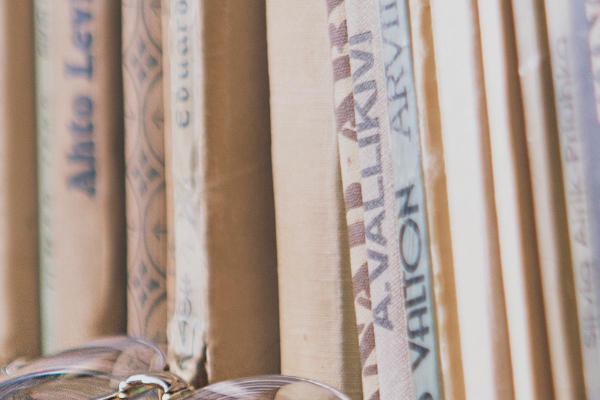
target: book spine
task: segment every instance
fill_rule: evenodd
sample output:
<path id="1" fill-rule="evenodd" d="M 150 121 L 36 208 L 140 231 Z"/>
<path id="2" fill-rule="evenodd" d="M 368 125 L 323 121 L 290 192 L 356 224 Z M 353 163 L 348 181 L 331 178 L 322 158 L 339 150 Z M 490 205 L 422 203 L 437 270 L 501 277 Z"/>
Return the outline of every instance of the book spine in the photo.
<path id="1" fill-rule="evenodd" d="M 436 72 L 436 64 L 434 51 L 430 0 L 409 0 L 410 9 L 415 89 L 418 113 L 425 195 L 429 225 L 431 264 L 433 275 L 433 282 L 439 350 L 440 370 L 445 398 L 459 399 L 465 397 L 459 331 L 452 251 L 445 170 Z"/>
<path id="2" fill-rule="evenodd" d="M 553 396 L 540 277 L 536 248 L 531 187 L 526 149 L 525 125 L 519 85 L 512 19 L 509 2 L 493 0 L 478 3 L 486 101 L 489 126 L 493 181 L 501 265 L 506 307 L 515 398 L 547 399 Z"/>
<path id="3" fill-rule="evenodd" d="M 128 259 L 127 305 L 128 335 L 145 338 L 166 346 L 166 201 L 165 190 L 163 90 L 161 16 L 160 3 L 141 0 L 123 0 L 122 4 L 123 46 L 123 74 L 125 118 L 126 202 Z"/>
<path id="4" fill-rule="evenodd" d="M 590 190 L 589 181 L 586 180 L 584 145 L 585 128 L 578 107 L 585 107 L 577 97 L 578 73 L 575 58 L 578 54 L 574 35 L 574 11 L 568 2 L 545 0 L 546 11 L 557 117 L 561 151 L 562 167 L 574 279 L 575 283 L 581 348 L 587 397 L 591 399 L 600 398 L 600 381 L 596 378 L 600 372 L 600 330 L 598 315 L 600 308 L 598 301 L 597 263 L 594 259 L 591 225 L 593 216 L 589 202 Z"/>
<path id="5" fill-rule="evenodd" d="M 525 128 L 532 189 L 538 252 L 543 293 L 554 392 L 556 397 L 562 399 L 579 399 L 585 396 L 576 316 L 572 311 L 576 306 L 571 265 L 568 230 L 563 229 L 567 222 L 563 191 L 557 128 L 553 98 L 552 79 L 549 56 L 543 0 L 513 0 L 512 4 L 519 66 L 519 74 L 525 119 Z"/>
<path id="6" fill-rule="evenodd" d="M 357 327 L 362 370 L 362 380 L 363 400 L 379 399 L 379 382 L 374 327 L 365 241 L 365 231 L 360 168 L 358 156 L 359 149 L 357 140 L 348 37 L 345 1 L 326 0 L 334 85 L 335 115 L 338 144 L 338 148 L 346 214 L 346 219 L 354 296 L 354 305 Z"/>
<path id="7" fill-rule="evenodd" d="M 412 372 L 416 390 L 416 397 L 437 399 L 441 398 L 439 359 L 430 255 L 430 243 L 427 223 L 423 176 L 421 166 L 420 132 L 418 122 L 418 111 L 415 94 L 410 27 L 408 11 L 408 4 L 406 0 L 379 0 L 379 17 L 382 36 L 382 58 L 385 72 L 394 182 L 395 210 L 398 220 L 400 257 L 404 275 L 404 292 Z"/>
<path id="8" fill-rule="evenodd" d="M 279 369 L 275 236 L 270 150 L 267 64 L 264 1 L 207 0 L 171 0 L 165 8 L 168 16 L 165 28 L 169 52 L 164 58 L 168 64 L 170 86 L 166 91 L 169 120 L 170 150 L 167 178 L 172 180 L 173 221 L 168 224 L 172 227 L 174 284 L 166 283 L 172 289 L 173 315 L 168 315 L 168 341 L 171 370 L 189 380 L 210 382 L 250 375 L 277 373 Z"/>
<path id="9" fill-rule="evenodd" d="M 476 4 L 470 0 L 460 0 L 451 2 L 437 1 L 431 2 L 437 76 L 438 82 L 444 151 L 444 159 L 448 188 L 448 203 L 452 241 L 462 357 L 466 398 L 507 399 L 513 398 L 513 388 L 505 305 L 503 290 L 496 218 L 493 195 L 490 147 L 479 36 L 479 27 Z"/>
<path id="10" fill-rule="evenodd" d="M 410 399 L 415 397 L 414 383 L 411 371 L 411 357 L 409 349 L 409 336 L 404 295 L 405 287 L 403 279 L 407 279 L 401 261 L 398 223 L 396 219 L 393 161 L 391 157 L 392 145 L 385 93 L 386 81 L 382 56 L 382 35 L 379 24 L 378 8 L 375 4 L 358 0 L 350 0 L 346 3 L 348 7 L 348 29 L 356 124 L 364 214 L 367 258 L 371 290 L 380 389 L 381 399 Z"/>
<path id="11" fill-rule="evenodd" d="M 0 4 L 0 55 L 5 62 L 0 66 L 0 171 L 3 187 L 0 195 L 1 234 L 0 247 L 0 281 L 3 288 L 0 306 L 0 364 L 7 363 L 18 357 L 33 357 L 39 355 L 40 348 L 39 323 L 37 204 L 35 116 L 33 16 L 33 2 L 29 0 L 18 2 L 3 0 Z"/>
<path id="12" fill-rule="evenodd" d="M 119 3 L 99 1 L 36 1 L 38 50 L 39 126 L 41 234 L 41 299 L 43 350 L 49 352 L 76 345 L 99 335 L 123 332 L 125 323 L 125 239 L 122 146 L 122 103 L 115 94 L 121 92 Z"/>

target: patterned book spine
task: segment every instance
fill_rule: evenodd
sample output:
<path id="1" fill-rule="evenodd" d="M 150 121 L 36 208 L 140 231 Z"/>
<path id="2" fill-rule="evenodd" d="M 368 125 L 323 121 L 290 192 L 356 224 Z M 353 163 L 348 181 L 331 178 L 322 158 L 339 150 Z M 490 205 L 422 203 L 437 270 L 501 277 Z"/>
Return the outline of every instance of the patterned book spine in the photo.
<path id="1" fill-rule="evenodd" d="M 34 79 L 33 2 L 29 0 L 20 1 L 2 0 L 0 4 L 0 55 L 4 61 L 0 67 L 0 177 L 3 188 L 0 194 L 0 282 L 3 288 L 0 306 L 0 364 L 5 363 L 22 356 L 32 357 L 38 355 L 40 350 L 39 322 L 37 204 L 36 157 Z"/>
<path id="2" fill-rule="evenodd" d="M 161 10 L 159 1 L 122 0 L 123 38 L 123 70 L 125 121 L 125 138 L 128 264 L 128 335 L 142 337 L 166 346 L 166 208 L 164 158 L 164 120 L 163 116 Z"/>
<path id="3" fill-rule="evenodd" d="M 348 29 L 357 137 L 361 170 L 361 183 L 363 202 L 368 269 L 369 273 L 381 399 L 412 399 L 416 397 L 411 370 L 411 360 L 404 295 L 403 270 L 399 245 L 399 232 L 396 218 L 393 163 L 391 158 L 390 127 L 385 94 L 386 82 L 382 57 L 382 34 L 380 30 L 377 4 L 368 1 L 347 0 Z"/>
<path id="4" fill-rule="evenodd" d="M 581 111 L 577 107 L 587 107 L 578 100 L 579 71 L 574 58 L 579 55 L 573 34 L 575 9 L 570 6 L 570 2 L 551 0 L 545 0 L 546 10 L 558 126 L 561 150 L 563 179 L 568 221 L 573 270 L 575 283 L 580 337 L 587 397 L 591 399 L 600 398 L 600 382 L 597 378 L 600 373 L 600 328 L 598 316 L 600 309 L 597 276 L 597 263 L 594 259 L 593 245 L 591 234 L 593 213 L 590 202 L 590 186 L 586 178 L 584 144 L 584 133 L 587 128 L 581 118 Z"/>
<path id="5" fill-rule="evenodd" d="M 549 58 L 543 0 L 512 0 L 519 68 L 519 74 L 525 117 L 525 128 L 532 189 L 538 252 L 542 285 L 554 391 L 556 398 L 570 400 L 585 398 L 576 315 L 573 311 L 576 307 L 570 256 L 568 230 L 563 228 L 567 223 L 560 164 L 560 156 L 554 106 L 550 63 L 541 61 Z"/>
<path id="6" fill-rule="evenodd" d="M 75 345 L 96 336 L 123 332 L 125 323 L 125 228 L 122 149 L 123 132 L 122 123 L 120 45 L 120 3 L 97 0 L 62 0 L 49 2 L 36 0 L 38 20 L 42 24 L 37 29 L 38 45 L 43 47 L 38 53 L 39 117 L 41 237 L 41 299 L 43 350 L 47 352 Z"/>
<path id="7" fill-rule="evenodd" d="M 431 264 L 433 276 L 441 378 L 443 385 L 444 398 L 459 399 L 465 398 L 460 339 L 452 250 L 445 170 L 439 104 L 431 15 L 430 0 L 410 0 L 410 13 L 414 67 L 414 76 L 421 143 L 425 194 L 428 220 L 434 222 L 429 224 Z"/>
<path id="8" fill-rule="evenodd" d="M 162 3 L 165 14 L 164 36 L 169 50 L 164 56 L 169 74 L 165 105 L 169 121 L 169 162 L 167 166 L 167 180 L 171 180 L 172 220 L 169 224 L 173 255 L 168 258 L 175 275 L 167 275 L 174 283 L 167 282 L 172 312 L 168 317 L 168 351 L 171 370 L 190 380 L 211 382 L 243 376 L 278 372 L 279 368 L 275 238 L 270 150 L 267 64 L 264 0 L 167 0 Z"/>
<path id="9" fill-rule="evenodd" d="M 360 180 L 361 176 L 358 155 L 359 151 L 356 130 L 352 85 L 345 0 L 326 0 L 329 19 L 328 24 L 331 47 L 334 84 L 335 115 L 339 154 L 350 251 L 350 259 L 354 297 L 354 304 L 361 358 L 362 372 L 363 399 L 368 400 L 379 399 L 379 381 L 373 318 L 364 227 L 364 214 Z"/>
<path id="10" fill-rule="evenodd" d="M 457 300 L 466 398 L 479 398 L 504 400 L 513 398 L 512 375 L 499 249 L 488 126 L 483 78 L 479 24 L 475 0 L 431 1 L 439 100 L 443 139 L 445 171 L 447 179 L 449 216 Z"/>
<path id="11" fill-rule="evenodd" d="M 418 111 L 415 94 L 409 17 L 407 0 L 379 0 L 379 15 L 382 37 L 382 58 L 385 72 L 392 155 L 392 159 L 396 205 L 395 212 L 398 218 L 400 259 L 404 275 L 405 294 L 409 347 L 411 351 L 412 371 L 417 398 L 440 399 L 441 395 L 438 360 L 437 333 L 432 283 L 428 226 L 427 228 L 423 175 L 421 165 L 420 133 L 418 123 Z"/>

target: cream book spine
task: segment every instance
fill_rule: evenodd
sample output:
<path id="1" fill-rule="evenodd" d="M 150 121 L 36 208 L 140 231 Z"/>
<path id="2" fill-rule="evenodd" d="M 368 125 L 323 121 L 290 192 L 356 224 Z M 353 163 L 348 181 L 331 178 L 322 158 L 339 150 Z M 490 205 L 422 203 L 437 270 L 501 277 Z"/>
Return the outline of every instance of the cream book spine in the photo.
<path id="1" fill-rule="evenodd" d="M 122 0 L 122 13 L 123 73 L 125 119 L 125 157 L 128 276 L 127 289 L 127 330 L 129 335 L 148 339 L 166 346 L 166 323 L 167 319 L 166 300 L 166 261 L 167 245 L 166 222 L 165 160 L 163 95 L 162 44 L 161 15 L 160 2 L 151 2 L 143 0 Z"/>
<path id="2" fill-rule="evenodd" d="M 279 372 L 279 349 L 275 237 L 270 149 L 265 9 L 264 1 L 210 0 L 166 0 L 161 3 L 164 23 L 163 36 L 167 49 L 163 56 L 169 76 L 165 90 L 168 140 L 167 176 L 172 204 L 168 205 L 170 250 L 167 280 L 169 309 L 168 322 L 168 355 L 171 371 L 199 384 L 246 376 Z"/>
<path id="3" fill-rule="evenodd" d="M 516 51 L 510 3 L 496 0 L 478 2 L 484 78 L 490 140 L 494 190 L 498 228 L 498 235 L 507 317 L 515 399 L 547 399 L 553 396 L 548 347 L 535 232 L 531 186 L 527 156 L 524 118 L 519 86 Z"/>
<path id="4" fill-rule="evenodd" d="M 567 224 L 560 159 L 559 142 L 553 97 L 552 78 L 543 0 L 513 0 L 512 4 L 522 101 L 524 110 L 530 178 L 533 195 L 533 205 L 541 279 L 543 294 L 554 395 L 560 399 L 580 399 L 585 397 L 577 323 L 576 305 L 571 263 L 568 229 L 563 229 Z"/>
<path id="5" fill-rule="evenodd" d="M 318 379 L 335 387 L 357 400 L 362 398 L 360 357 L 355 316 L 350 254 L 338 154 L 338 143 L 334 114 L 334 83 L 331 68 L 327 7 L 322 0 L 268 0 L 267 5 L 273 172 L 276 214 L 281 344 L 281 373 Z"/>
<path id="6" fill-rule="evenodd" d="M 97 0 L 62 0 L 54 1 L 36 0 L 36 17 L 39 157 L 40 185 L 40 233 L 42 341 L 44 352 L 52 352 L 79 344 L 97 336 L 120 333 L 125 331 L 125 242 L 123 170 L 120 35 L 120 3 Z"/>
<path id="7" fill-rule="evenodd" d="M 511 399 L 514 395 L 500 257 L 492 175 L 491 157 L 479 34 L 479 23 L 476 4 L 471 0 L 448 1 L 437 0 L 431 2 L 438 88 L 448 193 L 448 202 L 456 288 L 461 346 L 466 398 Z"/>
<path id="8" fill-rule="evenodd" d="M 40 334 L 38 283 L 38 244 L 36 150 L 35 111 L 35 98 L 33 4 L 31 0 L 18 2 L 3 0 L 0 4 L 0 54 L 4 61 L 0 69 L 0 175 L 3 188 L 0 194 L 0 207 L 2 239 L 0 243 L 0 282 L 2 286 L 2 300 L 0 304 L 0 363 L 4 364 L 18 357 L 36 357 L 40 350 Z"/>

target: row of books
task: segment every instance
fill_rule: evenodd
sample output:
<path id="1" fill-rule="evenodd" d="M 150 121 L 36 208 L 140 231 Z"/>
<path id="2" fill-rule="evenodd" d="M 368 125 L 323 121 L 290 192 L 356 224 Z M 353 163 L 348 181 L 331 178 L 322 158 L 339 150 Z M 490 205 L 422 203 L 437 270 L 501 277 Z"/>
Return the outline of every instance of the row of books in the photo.
<path id="1" fill-rule="evenodd" d="M 245 376 L 278 373 L 317 379 L 340 389 L 354 399 L 600 399 L 600 215 L 600 135 L 599 8 L 593 1 L 517 0 L 0 0 L 0 173 L 4 190 L 0 190 L 0 283 L 0 362 L 63 350 L 96 337 L 125 332 L 154 341 L 167 351 L 171 371 L 198 385 Z"/>

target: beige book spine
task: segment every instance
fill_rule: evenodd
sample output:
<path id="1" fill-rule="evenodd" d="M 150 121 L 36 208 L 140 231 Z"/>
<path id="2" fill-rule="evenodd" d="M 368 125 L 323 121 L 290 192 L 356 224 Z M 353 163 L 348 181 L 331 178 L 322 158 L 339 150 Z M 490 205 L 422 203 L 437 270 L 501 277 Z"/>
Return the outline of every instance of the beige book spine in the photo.
<path id="1" fill-rule="evenodd" d="M 512 4 L 519 65 L 518 69 L 525 116 L 525 125 L 534 208 L 537 243 L 543 293 L 554 393 L 557 399 L 580 399 L 585 397 L 577 325 L 576 307 L 570 256 L 568 230 L 563 228 L 567 223 L 561 176 L 559 145 L 553 100 L 553 93 L 543 0 L 513 0 Z"/>
<path id="2" fill-rule="evenodd" d="M 553 397 L 552 383 L 546 330 L 534 223 L 533 206 L 527 155 L 524 118 L 519 86 L 516 51 L 510 3 L 496 0 L 488 1 L 479 0 L 478 6 L 482 47 L 484 77 L 491 147 L 491 154 L 500 254 L 507 316 L 515 399 L 547 399 Z"/>
<path id="3" fill-rule="evenodd" d="M 244 376 L 279 372 L 279 349 L 275 240 L 270 149 L 265 10 L 263 1 L 253 0 L 167 0 L 162 3 L 165 15 L 164 36 L 168 51 L 163 58 L 168 64 L 169 86 L 165 91 L 169 129 L 169 158 L 167 180 L 171 179 L 172 221 L 167 224 L 172 230 L 173 255 L 169 257 L 174 275 L 168 274 L 173 283 L 168 283 L 172 314 L 168 316 L 168 351 L 171 370 L 189 380 L 212 382 Z"/>
<path id="4" fill-rule="evenodd" d="M 339 389 L 356 399 L 361 399 L 361 370 L 353 303 L 352 278 L 338 155 L 334 113 L 334 90 L 331 68 L 327 9 L 322 0 L 294 0 L 290 1 L 270 0 L 267 5 L 273 170 L 277 231 L 282 373 L 318 379 Z"/>
<path id="5" fill-rule="evenodd" d="M 432 15 L 444 150 L 444 158 L 448 192 L 448 202 L 452 240 L 459 323 L 466 398 L 509 399 L 513 397 L 512 373 L 502 281 L 495 204 L 494 206 L 490 145 L 479 37 L 479 25 L 476 3 L 471 0 L 448 1 L 437 0 L 432 2 Z"/>
<path id="6" fill-rule="evenodd" d="M 429 222 L 430 250 L 437 325 L 442 385 L 445 398 L 452 399 L 461 399 L 465 397 L 458 315 L 455 287 L 447 192 L 440 116 L 436 76 L 436 64 L 433 43 L 430 0 L 409 0 L 410 10 L 414 67 L 414 76 L 422 154 L 422 160 L 427 211 L 427 218 Z"/>
<path id="7" fill-rule="evenodd" d="M 0 164 L 0 175 L 3 188 L 0 194 L 0 229 L 3 233 L 0 242 L 0 282 L 2 289 L 2 300 L 0 304 L 0 365 L 18 357 L 32 357 L 38 355 L 40 350 L 39 323 L 37 201 L 34 79 L 33 2 L 28 0 L 18 2 L 3 0 L 0 4 L 0 55 L 4 61 L 0 69 Z"/>
<path id="8" fill-rule="evenodd" d="M 123 135 L 122 122 L 120 40 L 120 6 L 118 2 L 71 0 L 48 1 L 36 0 L 36 6 L 43 23 L 37 27 L 38 45 L 46 46 L 38 58 L 40 166 L 41 245 L 41 298 L 43 350 L 49 352 L 73 346 L 97 336 L 123 332 L 125 327 L 125 239 L 122 146 Z"/>
<path id="9" fill-rule="evenodd" d="M 161 18 L 160 2 L 150 2 L 143 0 L 122 0 L 123 77 L 125 118 L 126 201 L 128 258 L 127 262 L 128 276 L 127 330 L 129 335 L 148 339 L 166 346 L 166 253 L 167 247 L 164 148 L 163 85 Z"/>

